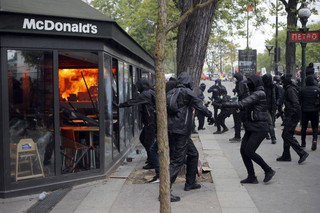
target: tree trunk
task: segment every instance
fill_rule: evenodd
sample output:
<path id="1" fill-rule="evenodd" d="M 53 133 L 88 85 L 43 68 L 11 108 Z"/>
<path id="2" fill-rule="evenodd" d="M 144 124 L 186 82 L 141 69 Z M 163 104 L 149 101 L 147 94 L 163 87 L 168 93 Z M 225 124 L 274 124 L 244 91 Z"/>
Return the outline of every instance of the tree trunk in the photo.
<path id="1" fill-rule="evenodd" d="M 289 1 L 285 7 L 287 14 L 287 31 L 295 31 L 297 27 L 297 8 L 298 0 L 289 0 Z M 296 55 L 296 44 L 294 43 L 289 43 L 287 38 L 286 45 L 286 73 L 290 73 L 294 75 L 295 71 Z"/>
<path id="2" fill-rule="evenodd" d="M 185 71 L 189 73 L 194 82 L 193 82 L 195 87 L 198 88 L 203 67 L 206 55 L 206 52 L 212 24 L 213 16 L 215 12 L 217 5 L 217 0 L 208 6 L 200 10 L 195 11 L 188 19 L 179 26 L 178 30 L 177 53 L 177 74 Z M 179 0 L 179 6 L 182 14 L 190 8 L 193 3 L 193 0 Z M 205 0 L 200 0 L 201 3 L 205 2 Z"/>
<path id="3" fill-rule="evenodd" d="M 156 35 L 156 46 L 154 54 L 155 60 L 156 83 L 155 84 L 156 99 L 157 121 L 157 138 L 159 158 L 160 178 L 159 190 L 160 202 L 160 213 L 171 213 L 170 192 L 170 185 L 169 162 L 169 147 L 168 143 L 167 120 L 166 98 L 165 91 L 165 52 L 166 34 L 165 30 L 167 23 L 166 0 L 158 0 L 158 25 Z"/>

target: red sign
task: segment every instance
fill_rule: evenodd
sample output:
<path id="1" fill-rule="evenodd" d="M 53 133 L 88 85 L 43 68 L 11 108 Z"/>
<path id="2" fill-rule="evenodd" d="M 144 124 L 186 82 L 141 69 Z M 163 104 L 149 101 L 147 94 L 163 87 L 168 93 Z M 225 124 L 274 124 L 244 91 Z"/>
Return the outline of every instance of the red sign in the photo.
<path id="1" fill-rule="evenodd" d="M 289 42 L 318 42 L 320 41 L 319 36 L 320 38 L 320 32 L 318 31 L 309 31 L 307 32 L 289 32 Z"/>

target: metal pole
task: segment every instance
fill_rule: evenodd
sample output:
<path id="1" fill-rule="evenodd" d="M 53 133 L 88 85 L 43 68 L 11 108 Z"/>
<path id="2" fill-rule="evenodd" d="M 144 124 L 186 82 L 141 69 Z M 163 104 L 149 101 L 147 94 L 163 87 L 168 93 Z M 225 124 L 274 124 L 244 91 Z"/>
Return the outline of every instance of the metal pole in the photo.
<path id="1" fill-rule="evenodd" d="M 247 49 L 249 49 L 249 12 L 247 9 Z"/>
<path id="2" fill-rule="evenodd" d="M 275 53 L 275 74 L 278 75 L 278 57 L 279 59 L 278 54 L 279 54 L 278 49 L 278 0 L 276 0 L 276 31 L 275 46 L 275 51 L 274 49 Z"/>
<path id="3" fill-rule="evenodd" d="M 302 72 L 301 79 L 302 87 L 305 87 L 306 69 L 306 56 L 305 58 L 306 47 L 307 43 L 303 42 L 301 42 L 302 52 Z"/>

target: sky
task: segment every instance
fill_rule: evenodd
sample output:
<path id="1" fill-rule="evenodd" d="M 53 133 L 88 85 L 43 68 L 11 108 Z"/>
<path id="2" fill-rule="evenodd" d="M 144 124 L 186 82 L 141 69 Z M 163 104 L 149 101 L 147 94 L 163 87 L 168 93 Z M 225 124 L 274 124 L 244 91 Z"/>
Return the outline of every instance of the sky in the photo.
<path id="1" fill-rule="evenodd" d="M 270 16 L 269 19 L 268 23 L 262 26 L 258 29 L 254 29 L 252 26 L 250 30 L 250 23 L 249 25 L 249 29 L 250 33 L 252 36 L 249 40 L 249 47 L 253 49 L 257 49 L 258 54 L 259 53 L 263 53 L 266 48 L 265 46 L 265 42 L 267 39 L 271 39 L 272 37 L 275 33 L 275 29 L 272 29 L 271 24 L 275 24 L 276 18 L 275 16 Z M 312 14 L 308 21 L 307 25 L 310 24 L 316 23 L 320 21 L 320 2 L 315 2 L 312 6 L 317 9 L 319 14 L 317 15 Z M 240 46 L 239 50 L 240 49 L 245 49 L 247 44 L 247 42 L 246 38 L 236 38 L 235 40 Z M 286 16 L 278 16 L 279 18 L 279 22 L 286 23 Z M 265 5 L 268 9 L 268 2 L 272 2 L 275 3 L 275 0 L 267 0 Z M 299 20 L 298 22 L 298 26 L 302 26 Z M 282 31 L 282 28 L 278 29 Z M 265 30 L 265 33 L 261 32 Z M 279 0 L 279 4 L 281 4 L 280 2 Z"/>

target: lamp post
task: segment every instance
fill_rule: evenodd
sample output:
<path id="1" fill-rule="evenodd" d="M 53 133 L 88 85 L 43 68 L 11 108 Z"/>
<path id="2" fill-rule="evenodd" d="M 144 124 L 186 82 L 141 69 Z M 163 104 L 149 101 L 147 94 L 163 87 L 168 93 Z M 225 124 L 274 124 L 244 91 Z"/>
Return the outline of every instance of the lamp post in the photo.
<path id="1" fill-rule="evenodd" d="M 267 49 L 270 57 L 271 54 L 274 54 L 270 52 L 272 51 L 270 50 L 272 50 L 274 46 L 272 45 L 267 45 L 265 46 Z M 272 65 L 270 67 L 272 70 Z"/>
<path id="2" fill-rule="evenodd" d="M 279 53 L 278 48 L 278 0 L 276 0 L 276 29 L 275 48 L 274 53 L 275 53 L 274 57 L 275 55 L 275 74 L 277 75 L 279 74 L 278 71 L 279 54 L 278 56 Z"/>
<path id="3" fill-rule="evenodd" d="M 306 32 L 310 29 L 306 27 L 307 21 L 308 23 L 308 19 L 311 15 L 311 12 L 309 8 L 307 8 L 305 2 L 303 2 L 302 5 L 301 9 L 299 9 L 298 14 L 299 19 L 300 17 L 300 21 L 302 25 L 302 29 L 301 27 L 299 30 L 305 33 Z M 306 71 L 306 61 L 305 57 L 306 47 L 307 43 L 302 41 L 300 44 L 301 44 L 302 50 L 302 76 L 301 74 L 302 87 L 306 86 L 305 85 Z"/>

